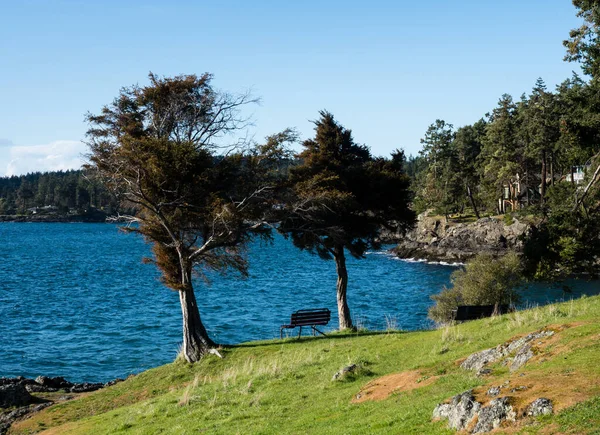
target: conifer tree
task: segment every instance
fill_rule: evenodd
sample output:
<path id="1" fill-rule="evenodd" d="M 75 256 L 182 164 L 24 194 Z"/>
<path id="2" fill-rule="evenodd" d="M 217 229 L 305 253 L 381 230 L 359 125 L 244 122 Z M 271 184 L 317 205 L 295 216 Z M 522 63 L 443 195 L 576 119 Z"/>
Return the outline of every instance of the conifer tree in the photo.
<path id="1" fill-rule="evenodd" d="M 354 328 L 347 299 L 348 275 L 346 264 L 346 252 L 356 258 L 362 258 L 369 247 L 379 247 L 378 237 L 383 229 L 396 232 L 404 232 L 412 223 L 415 215 L 409 208 L 409 178 L 403 171 L 404 153 L 398 150 L 388 159 L 372 157 L 368 147 L 354 143 L 351 131 L 340 125 L 329 112 L 321 111 L 319 120 L 315 121 L 315 137 L 303 142 L 303 150 L 298 157 L 302 162 L 290 171 L 290 194 L 286 206 L 286 215 L 278 229 L 281 233 L 291 238 L 296 247 L 318 254 L 322 259 L 334 259 L 338 278 L 336 288 L 339 324 L 340 329 Z"/>

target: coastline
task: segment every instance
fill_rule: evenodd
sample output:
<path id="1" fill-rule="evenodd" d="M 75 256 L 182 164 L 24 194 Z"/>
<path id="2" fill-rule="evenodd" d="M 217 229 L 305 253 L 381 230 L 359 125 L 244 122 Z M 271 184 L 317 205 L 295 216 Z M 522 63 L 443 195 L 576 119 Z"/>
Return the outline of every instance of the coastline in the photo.
<path id="1" fill-rule="evenodd" d="M 107 215 L 103 213 L 93 213 L 95 214 L 83 215 L 0 215 L 0 223 L 107 223 Z"/>

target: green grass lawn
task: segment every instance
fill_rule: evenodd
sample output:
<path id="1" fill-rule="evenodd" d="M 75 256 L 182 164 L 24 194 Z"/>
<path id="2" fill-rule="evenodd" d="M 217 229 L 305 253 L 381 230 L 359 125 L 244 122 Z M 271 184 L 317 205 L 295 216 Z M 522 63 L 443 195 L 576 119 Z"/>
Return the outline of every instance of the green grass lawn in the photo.
<path id="1" fill-rule="evenodd" d="M 551 393 L 559 410 L 555 415 L 522 422 L 518 430 L 527 434 L 552 429 L 551 433 L 597 433 L 600 426 L 600 326 L 600 297 L 590 297 L 579 300 L 467 323 L 432 331 L 334 334 L 325 338 L 308 338 L 246 343 L 223 351 L 224 359 L 212 355 L 193 365 L 179 361 L 147 371 L 116 385 L 49 408 L 15 425 L 10 432 L 16 434 L 40 432 L 64 434 L 166 433 L 255 434 L 363 434 L 380 433 L 405 434 L 454 433 L 442 422 L 431 420 L 432 411 L 438 403 L 470 388 L 481 390 L 509 379 L 517 385 L 521 378 L 543 387 L 546 379 L 554 379 Z M 514 336 L 534 331 L 547 325 L 568 325 L 524 368 L 510 376 L 506 367 L 494 366 L 491 377 L 479 378 L 459 368 L 457 362 L 473 352 L 500 344 Z M 367 382 L 383 376 L 417 369 L 423 378 L 436 377 L 434 382 L 414 390 L 395 392 L 384 400 L 351 403 Z M 333 373 L 350 364 L 358 364 L 361 368 L 359 372 L 339 380 L 332 380 Z"/>

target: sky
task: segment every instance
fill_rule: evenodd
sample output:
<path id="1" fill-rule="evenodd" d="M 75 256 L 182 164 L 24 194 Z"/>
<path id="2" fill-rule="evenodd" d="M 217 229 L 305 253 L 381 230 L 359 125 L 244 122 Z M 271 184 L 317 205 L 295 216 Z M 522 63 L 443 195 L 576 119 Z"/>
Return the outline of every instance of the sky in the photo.
<path id="1" fill-rule="evenodd" d="M 255 122 L 247 133 L 259 142 L 266 136 L 294 126 L 304 140 L 312 136 L 319 110 L 329 110 L 343 126 L 352 130 L 355 141 L 369 146 L 375 155 L 387 155 L 396 148 L 403 148 L 408 155 L 418 153 L 423 132 L 438 118 L 460 127 L 474 122 L 493 109 L 502 94 L 509 93 L 516 98 L 530 91 L 538 77 L 542 77 L 550 90 L 580 68 L 577 64 L 564 62 L 563 42 L 570 29 L 581 25 L 570 0 L 539 0 L 389 1 L 319 0 L 288 1 L 276 0 L 168 1 L 0 0 L 0 176 L 23 174 L 29 172 L 78 168 L 86 157 L 84 113 L 96 113 L 116 97 L 121 87 L 146 83 L 149 71 L 164 76 L 209 72 L 214 74 L 213 87 L 233 94 L 250 90 L 262 103 L 245 109 Z"/>

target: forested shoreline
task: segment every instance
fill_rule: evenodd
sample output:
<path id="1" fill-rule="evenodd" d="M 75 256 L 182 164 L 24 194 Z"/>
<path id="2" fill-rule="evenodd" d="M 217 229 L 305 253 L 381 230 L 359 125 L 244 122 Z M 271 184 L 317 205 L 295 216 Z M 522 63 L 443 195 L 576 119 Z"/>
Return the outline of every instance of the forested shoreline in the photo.
<path id="1" fill-rule="evenodd" d="M 28 221 L 67 221 L 74 217 L 85 220 L 102 221 L 108 216 L 119 211 L 119 201 L 104 186 L 99 180 L 89 176 L 82 170 L 68 170 L 70 171 L 37 172 L 24 175 L 0 178 L 0 215 L 5 220 Z"/>

